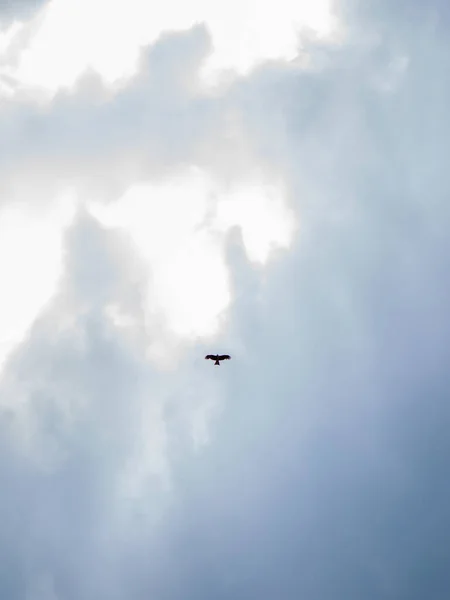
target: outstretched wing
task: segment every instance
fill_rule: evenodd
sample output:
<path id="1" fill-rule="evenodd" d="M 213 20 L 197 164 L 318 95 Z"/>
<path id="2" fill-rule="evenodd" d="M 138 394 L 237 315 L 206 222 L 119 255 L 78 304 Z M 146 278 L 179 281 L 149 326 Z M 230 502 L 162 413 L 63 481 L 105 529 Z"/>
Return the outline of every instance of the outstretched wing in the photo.
<path id="1" fill-rule="evenodd" d="M 214 360 L 217 358 L 213 355 L 209 354 L 205 356 L 205 359 L 210 359 Z"/>
<path id="2" fill-rule="evenodd" d="M 218 360 L 226 360 L 231 359 L 231 356 L 229 355 L 219 355 L 218 358 Z"/>

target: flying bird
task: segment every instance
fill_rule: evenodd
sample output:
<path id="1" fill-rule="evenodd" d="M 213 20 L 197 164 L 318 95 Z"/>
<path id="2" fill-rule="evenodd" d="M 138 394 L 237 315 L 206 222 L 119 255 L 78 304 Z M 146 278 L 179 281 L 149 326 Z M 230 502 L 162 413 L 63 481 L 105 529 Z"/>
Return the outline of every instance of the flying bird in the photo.
<path id="1" fill-rule="evenodd" d="M 224 360 L 228 360 L 232 358 L 231 357 L 230 355 L 217 355 L 208 354 L 206 357 L 205 355 L 205 359 L 210 359 L 215 361 L 214 364 L 220 366 L 220 361 Z"/>

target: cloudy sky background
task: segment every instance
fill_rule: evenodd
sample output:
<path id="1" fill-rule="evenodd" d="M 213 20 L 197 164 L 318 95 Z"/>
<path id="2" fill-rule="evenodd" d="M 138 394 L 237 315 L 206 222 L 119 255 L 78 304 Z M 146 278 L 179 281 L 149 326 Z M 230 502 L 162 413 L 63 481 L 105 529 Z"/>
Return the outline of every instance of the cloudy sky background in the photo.
<path id="1" fill-rule="evenodd" d="M 450 96 L 449 11 L 444 2 L 298 2 L 238 3 L 166 2 L 160 9 L 143 0 L 122 2 L 57 0 L 38 2 L 0 2 L 0 484 L 0 596 L 9 600 L 162 599 L 166 600 L 264 598 L 441 600 L 450 594 L 448 439 L 450 381 L 448 370 L 450 252 L 448 234 Z M 230 352 L 234 359 L 217 369 L 202 359 L 208 351 Z"/>

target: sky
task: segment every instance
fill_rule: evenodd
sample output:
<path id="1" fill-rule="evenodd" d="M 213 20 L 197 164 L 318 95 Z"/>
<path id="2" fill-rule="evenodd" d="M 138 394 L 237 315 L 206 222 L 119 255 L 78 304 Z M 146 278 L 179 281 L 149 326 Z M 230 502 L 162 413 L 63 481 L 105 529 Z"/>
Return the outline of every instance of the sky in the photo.
<path id="1" fill-rule="evenodd" d="M 449 597 L 450 485 L 448 481 L 450 390 L 447 347 L 450 337 L 449 153 L 450 149 L 450 13 L 444 1 L 328 0 L 221 3 L 217 1 L 165 2 L 163 8 L 143 0 L 110 3 L 103 0 L 0 1 L 0 597 L 10 600 L 248 600 L 337 600 L 442 600 Z M 204 355 L 229 352 L 233 359 L 216 368 Z"/>

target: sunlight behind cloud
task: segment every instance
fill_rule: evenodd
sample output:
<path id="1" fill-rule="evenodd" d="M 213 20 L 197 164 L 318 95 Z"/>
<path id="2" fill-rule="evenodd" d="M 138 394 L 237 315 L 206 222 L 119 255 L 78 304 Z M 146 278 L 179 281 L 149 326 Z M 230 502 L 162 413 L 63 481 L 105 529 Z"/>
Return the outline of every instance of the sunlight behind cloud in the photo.
<path id="1" fill-rule="evenodd" d="M 90 211 L 105 226 L 125 230 L 131 237 L 139 254 L 150 267 L 150 277 L 146 308 L 148 317 L 158 313 L 164 318 L 171 333 L 179 339 L 207 338 L 220 332 L 221 318 L 232 300 L 225 254 L 226 233 L 234 226 L 242 228 L 244 246 L 250 260 L 265 264 L 273 247 L 287 248 L 294 232 L 293 216 L 284 206 L 283 197 L 279 189 L 255 182 L 251 185 L 237 185 L 230 191 L 219 189 L 215 181 L 200 169 L 192 168 L 169 181 L 158 184 L 147 183 L 133 186 L 113 205 L 91 204 Z M 121 321 L 120 316 L 111 311 L 111 315 L 118 325 Z M 164 353 L 164 348 L 154 351 Z"/>
<path id="2" fill-rule="evenodd" d="M 2 291 L 2 309 L 0 313 L 0 369 L 12 349 L 22 340 L 33 321 L 56 291 L 63 264 L 63 236 L 74 215 L 75 206 L 71 195 L 61 198 L 57 206 L 46 211 L 41 208 L 35 212 L 21 205 L 12 205 L 0 210 L 0 279 Z"/>
<path id="3" fill-rule="evenodd" d="M 218 325 L 218 318 L 229 302 L 228 278 L 226 265 L 221 251 L 220 242 L 201 226 L 206 214 L 208 203 L 208 181 L 199 170 L 191 170 L 188 174 L 161 184 L 142 184 L 133 186 L 113 206 L 91 205 L 91 212 L 103 225 L 123 229 L 130 235 L 138 251 L 151 267 L 151 277 L 147 308 L 150 314 L 156 311 L 163 313 L 172 332 L 179 337 L 206 336 L 215 332 Z"/>
<path id="4" fill-rule="evenodd" d="M 261 61 L 282 59 L 291 60 L 297 56 L 301 40 L 301 29 L 308 28 L 321 37 L 331 36 L 337 25 L 332 15 L 330 0 L 285 0 L 262 2 L 255 0 L 234 1 L 227 3 L 215 2 L 206 21 L 212 36 L 214 51 L 207 59 L 201 71 L 202 80 L 206 83 L 215 83 L 223 70 L 231 70 L 241 75 L 245 75 Z"/>
<path id="5" fill-rule="evenodd" d="M 213 52 L 206 62 L 202 74 L 204 81 L 213 80 L 218 71 L 229 69 L 242 75 L 262 60 L 279 58 L 292 59 L 297 55 L 299 31 L 307 26 L 321 36 L 329 36 L 336 27 L 329 0 L 317 0 L 313 3 L 308 0 L 273 0 L 263 3 L 252 0 L 231 1 L 225 4 L 219 1 L 191 0 L 188 4 L 170 0 L 156 6 L 144 0 L 133 0 L 113 2 L 106 0 L 50 0 L 36 17 L 36 30 L 20 55 L 17 67 L 3 67 L 3 73 L 14 77 L 23 85 L 45 89 L 51 96 L 60 88 L 71 87 L 88 68 L 97 71 L 108 86 L 135 75 L 142 47 L 155 41 L 162 32 L 187 30 L 197 23 L 205 23 L 212 38 Z M 4 35 L 5 43 L 13 44 L 21 32 L 20 28 L 9 35 Z"/>
<path id="6" fill-rule="evenodd" d="M 251 261 L 263 264 L 268 260 L 271 250 L 276 247 L 287 248 L 291 242 L 295 229 L 295 221 L 294 214 L 286 208 L 281 191 L 281 186 L 269 185 L 262 186 L 259 182 L 243 184 L 225 196 L 219 204 L 215 224 L 219 230 L 225 231 L 232 227 L 237 226 L 241 228 L 244 243 L 248 257 Z"/>

